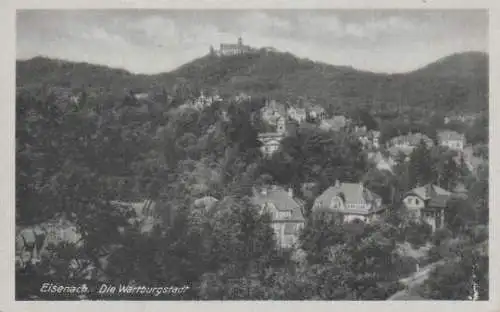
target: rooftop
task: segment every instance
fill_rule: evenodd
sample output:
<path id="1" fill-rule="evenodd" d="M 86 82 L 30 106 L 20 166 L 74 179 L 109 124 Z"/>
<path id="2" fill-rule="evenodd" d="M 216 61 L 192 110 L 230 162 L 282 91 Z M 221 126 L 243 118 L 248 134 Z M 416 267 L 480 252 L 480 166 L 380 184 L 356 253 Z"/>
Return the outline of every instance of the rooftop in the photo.
<path id="1" fill-rule="evenodd" d="M 281 187 L 275 186 L 265 187 L 263 191 L 254 190 L 254 195 L 251 199 L 252 203 L 259 206 L 262 206 L 268 203 L 272 204 L 280 211 L 290 211 L 292 216 L 290 220 L 304 221 L 304 218 L 301 211 L 301 202 L 290 195 L 290 193 Z"/>
<path id="2" fill-rule="evenodd" d="M 354 204 L 366 204 L 382 198 L 379 195 L 374 193 L 366 188 L 363 184 L 359 183 L 340 183 L 340 182 L 336 185 L 330 187 L 326 190 L 317 198 L 315 202 L 316 210 L 320 210 L 326 206 L 328 206 L 335 197 L 340 195 L 344 197 L 345 205 Z M 345 211 L 356 214 L 363 214 L 367 213 L 372 212 L 365 209 L 358 209 L 350 208 Z"/>
<path id="3" fill-rule="evenodd" d="M 414 195 L 418 197 L 424 201 L 428 201 L 428 206 L 431 207 L 441 208 L 445 208 L 448 201 L 452 195 L 452 193 L 436 185 L 432 184 L 426 184 L 426 185 L 419 187 L 413 189 L 406 193 L 406 195 Z"/>
<path id="4" fill-rule="evenodd" d="M 440 141 L 459 140 L 464 140 L 465 138 L 464 134 L 459 133 L 455 131 L 447 130 L 442 130 L 444 131 L 439 131 L 438 134 L 437 134 Z"/>
<path id="5" fill-rule="evenodd" d="M 421 133 L 411 133 L 409 134 L 392 138 L 390 141 L 393 144 L 400 144 L 419 145 L 422 140 L 429 145 L 433 143 L 431 139 L 427 136 Z"/>

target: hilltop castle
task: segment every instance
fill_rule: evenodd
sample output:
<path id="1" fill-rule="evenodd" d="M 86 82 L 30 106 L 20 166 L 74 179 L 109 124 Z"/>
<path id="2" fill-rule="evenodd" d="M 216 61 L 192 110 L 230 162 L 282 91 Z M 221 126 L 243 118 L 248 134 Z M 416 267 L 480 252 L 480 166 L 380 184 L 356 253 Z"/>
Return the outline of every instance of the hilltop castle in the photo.
<path id="1" fill-rule="evenodd" d="M 272 47 L 253 48 L 253 47 L 243 44 L 243 41 L 241 37 L 239 37 L 236 44 L 230 43 L 229 44 L 225 43 L 220 43 L 220 48 L 217 50 L 211 45 L 209 49 L 209 54 L 213 56 L 228 56 L 244 54 L 245 53 L 261 51 L 267 53 L 273 53 L 280 52 L 276 48 Z"/>
<path id="2" fill-rule="evenodd" d="M 237 55 L 249 52 L 253 50 L 250 46 L 243 45 L 243 41 L 241 37 L 239 37 L 237 43 L 235 44 L 226 44 L 222 43 L 220 44 L 220 48 L 219 50 L 215 50 L 213 46 L 210 46 L 210 55 L 224 56 L 229 55 Z"/>

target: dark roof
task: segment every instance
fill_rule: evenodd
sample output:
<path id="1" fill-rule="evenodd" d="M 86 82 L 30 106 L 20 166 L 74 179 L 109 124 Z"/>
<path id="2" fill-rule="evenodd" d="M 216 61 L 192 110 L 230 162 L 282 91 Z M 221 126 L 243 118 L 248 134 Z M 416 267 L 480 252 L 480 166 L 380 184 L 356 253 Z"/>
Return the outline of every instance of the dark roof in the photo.
<path id="1" fill-rule="evenodd" d="M 418 197 L 426 202 L 426 206 L 429 208 L 446 208 L 448 200 L 452 197 L 452 193 L 436 185 L 430 184 L 426 184 L 426 185 L 419 187 L 413 189 L 406 193 L 405 196 L 409 195 L 413 195 Z"/>
<path id="2" fill-rule="evenodd" d="M 447 204 L 448 199 L 449 201 L 450 196 L 442 195 L 436 195 L 429 200 L 428 205 L 429 208 L 446 208 Z"/>
<path id="3" fill-rule="evenodd" d="M 288 192 L 281 188 L 277 188 L 273 189 L 268 189 L 266 194 L 255 192 L 254 196 L 252 197 L 252 201 L 254 204 L 261 205 L 269 202 L 274 204 L 278 210 L 283 211 L 290 211 L 294 209 L 299 207 L 299 205 L 293 198 L 289 196 Z"/>
<path id="4" fill-rule="evenodd" d="M 451 194 L 452 193 L 436 185 L 430 183 L 423 186 L 415 188 L 407 192 L 406 195 L 411 194 L 417 196 L 421 199 L 423 200 L 427 200 L 440 195 L 450 196 Z"/>
<path id="5" fill-rule="evenodd" d="M 295 221 L 301 221 L 301 222 L 305 220 L 302 214 L 301 206 L 303 202 L 295 198 L 291 197 L 287 191 L 280 187 L 268 188 L 266 194 L 254 191 L 254 195 L 251 199 L 252 203 L 258 206 L 264 206 L 269 203 L 273 205 L 280 211 L 291 211 L 291 218 L 286 220 Z"/>

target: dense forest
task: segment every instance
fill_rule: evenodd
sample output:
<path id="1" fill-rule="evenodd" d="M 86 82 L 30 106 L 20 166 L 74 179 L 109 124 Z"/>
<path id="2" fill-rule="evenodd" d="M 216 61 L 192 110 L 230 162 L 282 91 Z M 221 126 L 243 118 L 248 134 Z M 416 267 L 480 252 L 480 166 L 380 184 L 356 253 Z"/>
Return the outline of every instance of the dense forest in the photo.
<path id="1" fill-rule="evenodd" d="M 353 103 L 375 105 L 370 112 L 374 114 L 377 103 L 399 104 L 401 85 L 410 84 L 415 93 L 408 93 L 405 108 L 419 107 L 423 110 L 451 105 L 458 110 L 485 110 L 487 95 L 476 67 L 468 73 L 448 73 L 460 82 L 452 83 L 444 69 L 466 59 L 482 64 L 485 56 L 474 54 L 457 55 L 413 73 L 391 76 L 363 72 L 300 60 L 288 54 L 256 54 L 222 59 L 201 58 L 170 73 L 154 76 L 143 76 L 97 66 L 57 61 L 40 58 L 18 62 L 16 106 L 16 226 L 26 226 L 64 217 L 75 225 L 82 237 L 79 242 L 51 246 L 39 264 L 16 269 L 16 298 L 21 299 L 62 299 L 39 292 L 41 281 L 86 283 L 91 289 L 103 281 L 116 284 L 189 286 L 189 291 L 180 296 L 137 297 L 128 299 L 203 300 L 384 300 L 401 288 L 399 279 L 412 273 L 417 265 L 444 259 L 447 270 L 436 270 L 421 291 L 422 297 L 443 299 L 467 299 L 474 284 L 480 284 L 480 299 L 488 299 L 488 257 L 476 251 L 476 245 L 488 238 L 488 167 L 484 165 L 476 176 L 452 161 L 454 154 L 444 148 L 420 146 L 412 153 L 408 162 L 398 159 L 394 174 L 380 171 L 370 164 L 358 140 L 350 133 L 327 131 L 314 127 L 298 127 L 282 141 L 280 151 L 270 159 L 261 157 L 258 140 L 260 108 L 268 96 L 307 96 L 334 110 Z M 382 195 L 389 210 L 384 220 L 370 224 L 341 222 L 337 215 L 310 215 L 311 200 L 301 190 L 300 183 L 316 181 L 320 192 L 336 180 L 363 181 L 371 189 Z M 267 214 L 261 214 L 250 200 L 254 186 L 276 184 L 294 189 L 305 202 L 306 225 L 300 236 L 297 251 L 278 248 Z M 417 183 L 437 183 L 452 188 L 463 182 L 470 191 L 469 198 L 450 203 L 446 229 L 432 234 L 427 226 L 404 221 L 405 212 L 397 198 Z M 155 216 L 159 222 L 149 234 L 140 233 L 139 225 L 128 221 L 134 213 L 112 205 L 113 200 L 136 201 L 150 198 L 156 202 Z M 209 86 L 219 88 L 223 94 L 244 91 L 255 96 L 250 100 L 239 101 L 226 99 L 201 111 L 182 104 L 198 90 Z M 49 90 L 54 86 L 78 90 L 82 95 L 77 102 L 55 105 L 60 100 Z M 431 246 L 428 257 L 418 260 L 400 251 L 407 243 L 416 249 L 425 245 Z M 478 143 L 487 143 L 487 120 L 466 128 L 481 137 Z M 129 92 L 146 91 L 157 87 L 158 95 L 154 101 L 139 101 Z M 200 206 L 193 203 L 209 195 L 218 200 L 215 205 Z M 438 101 L 435 95 L 448 92 L 458 92 Z M 397 90 L 377 93 L 374 86 Z M 431 106 L 417 105 L 422 97 Z M 103 299 L 93 292 L 87 299 Z M 423 96 L 417 86 L 426 88 Z M 343 101 L 330 102 L 335 96 Z"/>

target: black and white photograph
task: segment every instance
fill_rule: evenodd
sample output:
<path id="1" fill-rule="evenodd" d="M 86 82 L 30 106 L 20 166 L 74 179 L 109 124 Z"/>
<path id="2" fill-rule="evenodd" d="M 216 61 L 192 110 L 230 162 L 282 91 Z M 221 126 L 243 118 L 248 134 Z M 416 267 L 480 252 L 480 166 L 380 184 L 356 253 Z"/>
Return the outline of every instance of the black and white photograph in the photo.
<path id="1" fill-rule="evenodd" d="M 15 292 L 15 301 L 440 301 L 490 301 L 489 249 L 490 225 L 489 200 L 489 11 L 484 9 L 129 9 L 17 9 L 15 16 L 15 227 Z"/>

